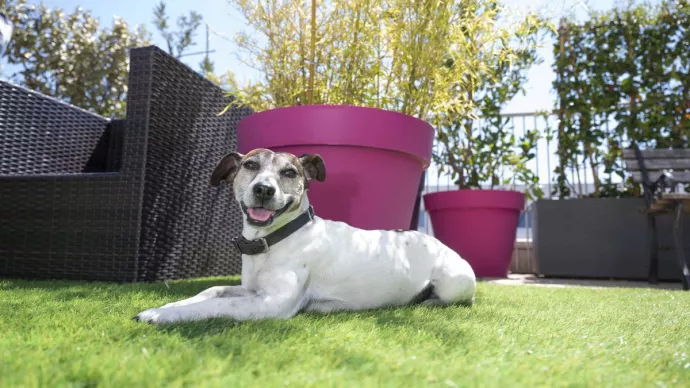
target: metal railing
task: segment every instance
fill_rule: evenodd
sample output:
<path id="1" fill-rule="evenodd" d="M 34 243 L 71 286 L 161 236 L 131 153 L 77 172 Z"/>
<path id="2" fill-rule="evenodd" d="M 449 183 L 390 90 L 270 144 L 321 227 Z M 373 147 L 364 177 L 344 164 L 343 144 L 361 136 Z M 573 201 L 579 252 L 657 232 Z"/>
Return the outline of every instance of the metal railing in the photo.
<path id="1" fill-rule="evenodd" d="M 537 130 L 540 134 L 536 147 L 536 157 L 528 163 L 528 167 L 537 174 L 540 186 L 545 193 L 544 198 L 552 198 L 551 194 L 554 188 L 553 177 L 554 168 L 558 165 L 556 132 L 558 125 L 558 119 L 553 111 L 546 115 L 542 112 L 529 112 L 525 113 L 512 113 L 504 114 L 503 117 L 509 118 L 508 127 L 518 138 L 531 130 Z M 441 191 L 453 190 L 457 188 L 449 174 L 439 174 L 439 168 L 433 161 L 427 172 L 423 194 Z M 577 195 L 584 195 L 594 192 L 593 177 L 593 172 L 586 167 L 581 171 L 572 171 L 568 173 L 573 182 L 579 182 Z M 531 241 L 532 232 L 531 227 L 531 219 L 530 204 L 528 201 L 522 213 L 517 235 L 517 241 Z M 428 215 L 425 211 L 422 201 L 420 212 L 419 223 L 419 230 L 433 235 L 433 229 Z M 509 189 L 524 191 L 524 187 L 519 185 L 511 186 L 497 186 L 498 189 Z M 485 123 L 480 119 L 478 124 L 481 126 Z"/>
<path id="2" fill-rule="evenodd" d="M 527 131 L 535 130 L 539 131 L 540 136 L 536 146 L 536 157 L 527 166 L 536 173 L 539 179 L 539 184 L 544 192 L 546 198 L 550 198 L 552 191 L 552 171 L 557 162 L 556 153 L 557 145 L 555 136 L 548 136 L 554 132 L 553 128 L 557 128 L 557 119 L 553 113 L 546 115 L 539 112 L 532 112 L 528 113 L 511 113 L 502 116 L 509 118 L 508 125 L 515 136 L 523 136 Z M 533 233 L 532 229 L 531 204 L 527 202 L 521 214 L 516 237 L 516 242 L 510 269 L 512 273 L 538 273 L 537 266 L 531 243 Z M 435 192 L 453 190 L 457 188 L 449 174 L 439 174 L 439 166 L 432 162 L 426 174 L 423 194 Z M 423 200 L 420 207 L 418 230 L 433 236 L 433 229 L 429 215 L 425 210 Z M 513 185 L 510 189 L 524 191 L 524 188 L 519 185 Z M 504 189 L 509 187 L 498 186 L 499 189 Z M 434 144 L 435 150 L 440 145 Z M 483 125 L 481 118 L 478 124 Z"/>

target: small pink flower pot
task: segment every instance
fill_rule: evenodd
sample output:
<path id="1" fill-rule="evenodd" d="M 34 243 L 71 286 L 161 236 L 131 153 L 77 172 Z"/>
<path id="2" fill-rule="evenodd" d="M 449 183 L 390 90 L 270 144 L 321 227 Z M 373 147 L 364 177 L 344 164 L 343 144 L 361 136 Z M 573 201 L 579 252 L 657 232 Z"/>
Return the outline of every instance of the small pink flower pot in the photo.
<path id="1" fill-rule="evenodd" d="M 474 270 L 477 277 L 484 278 L 502 278 L 508 275 L 515 243 L 520 214 L 525 204 L 524 194 L 513 191 L 489 190 L 457 190 L 424 195 L 425 207 L 430 216 L 434 234 L 438 239 L 467 260 Z"/>

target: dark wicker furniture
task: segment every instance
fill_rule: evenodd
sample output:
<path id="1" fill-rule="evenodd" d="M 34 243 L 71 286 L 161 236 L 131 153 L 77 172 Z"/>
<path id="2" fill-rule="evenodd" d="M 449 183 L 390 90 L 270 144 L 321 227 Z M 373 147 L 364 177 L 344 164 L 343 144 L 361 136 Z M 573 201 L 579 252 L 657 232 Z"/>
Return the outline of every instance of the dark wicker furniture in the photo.
<path id="1" fill-rule="evenodd" d="M 156 47 L 131 49 L 126 119 L 110 120 L 6 82 L 0 82 L 0 277 L 16 278 L 121 281 L 148 281 L 235 274 L 240 273 L 240 258 L 231 241 L 241 230 L 241 215 L 228 186 L 213 188 L 207 183 L 216 162 L 226 153 L 236 149 L 235 127 L 241 118 L 251 113 L 249 109 L 232 109 L 222 115 L 216 115 L 230 102 L 221 89 Z"/>

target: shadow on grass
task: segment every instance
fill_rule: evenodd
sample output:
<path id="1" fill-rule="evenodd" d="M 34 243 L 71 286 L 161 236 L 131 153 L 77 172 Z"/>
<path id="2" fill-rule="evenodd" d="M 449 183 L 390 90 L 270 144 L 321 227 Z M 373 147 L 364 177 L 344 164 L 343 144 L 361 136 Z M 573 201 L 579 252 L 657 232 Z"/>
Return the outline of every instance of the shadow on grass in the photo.
<path id="1" fill-rule="evenodd" d="M 459 319 L 458 309 L 426 306 L 414 307 L 389 308 L 362 312 L 343 312 L 327 314 L 307 313 L 285 320 L 267 320 L 242 322 L 219 318 L 200 322 L 163 325 L 156 329 L 166 335 L 184 337 L 192 347 L 196 344 L 212 344 L 213 352 L 224 355 L 232 354 L 236 367 L 257 367 L 247 361 L 247 355 L 272 349 L 278 354 L 304 351 L 328 358 L 336 369 L 342 368 L 359 370 L 368 366 L 382 367 L 376 354 L 381 351 L 381 347 L 410 348 L 413 353 L 417 341 L 427 342 L 431 338 L 436 338 L 431 342 L 440 349 L 457 352 L 471 342 L 468 338 L 471 334 L 468 329 L 443 323 L 453 319 Z M 275 356 L 275 363 L 293 363 L 299 356 L 292 358 Z M 353 341 L 349 339 L 350 334 L 358 339 Z"/>
<path id="2" fill-rule="evenodd" d="M 233 363 L 236 368 L 259 368 L 255 373 L 261 373 L 261 366 L 252 363 L 246 356 L 255 352 L 268 350 L 276 353 L 273 362 L 275 367 L 280 368 L 282 364 L 293 364 L 304 355 L 282 356 L 284 353 L 305 351 L 311 354 L 327 355 L 331 360 L 333 368 L 357 368 L 381 362 L 367 353 L 372 349 L 363 348 L 344 339 L 337 341 L 321 339 L 329 329 L 329 323 L 317 315 L 309 314 L 308 319 L 269 320 L 241 322 L 220 318 L 207 320 L 202 322 L 173 324 L 160 326 L 158 330 L 170 336 L 179 336 L 189 340 L 190 346 L 203 346 L 205 350 L 212 343 L 213 352 L 225 356 L 232 355 Z M 342 314 L 336 323 L 345 323 L 358 320 L 356 316 L 349 316 Z"/>
<path id="3" fill-rule="evenodd" d="M 438 323 L 461 319 L 464 315 L 470 313 L 472 307 L 460 306 L 420 306 L 416 305 L 361 311 L 345 311 L 326 314 L 312 312 L 299 314 L 293 318 L 282 320 L 269 319 L 253 321 L 236 321 L 229 318 L 217 318 L 196 322 L 186 322 L 159 326 L 158 329 L 167 333 L 179 335 L 189 339 L 200 339 L 217 336 L 224 336 L 230 331 L 240 328 L 249 330 L 260 338 L 264 344 L 279 345 L 293 335 L 303 334 L 307 330 L 327 331 L 332 326 L 353 323 L 372 322 L 376 327 L 383 330 L 397 332 L 403 328 L 432 335 L 443 340 L 450 340 L 454 342 L 463 338 L 464 334 L 451 326 Z M 427 313 L 417 315 L 414 313 Z"/>

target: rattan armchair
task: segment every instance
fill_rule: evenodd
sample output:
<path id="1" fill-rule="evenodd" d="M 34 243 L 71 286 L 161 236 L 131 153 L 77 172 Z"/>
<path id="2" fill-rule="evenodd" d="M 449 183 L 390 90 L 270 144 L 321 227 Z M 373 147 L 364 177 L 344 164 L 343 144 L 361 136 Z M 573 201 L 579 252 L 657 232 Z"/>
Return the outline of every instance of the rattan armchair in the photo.
<path id="1" fill-rule="evenodd" d="M 6 82 L 0 82 L 0 278 L 67 279 L 113 281 L 148 281 L 235 274 L 240 273 L 240 258 L 230 240 L 241 232 L 241 215 L 228 186 L 213 188 L 208 184 L 210 173 L 219 159 L 226 153 L 236 149 L 235 126 L 245 116 L 252 113 L 248 108 L 234 108 L 222 115 L 217 114 L 231 101 L 221 89 L 163 51 L 153 46 L 131 50 L 126 113 L 126 118 L 111 120 Z"/>

